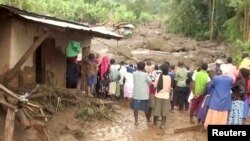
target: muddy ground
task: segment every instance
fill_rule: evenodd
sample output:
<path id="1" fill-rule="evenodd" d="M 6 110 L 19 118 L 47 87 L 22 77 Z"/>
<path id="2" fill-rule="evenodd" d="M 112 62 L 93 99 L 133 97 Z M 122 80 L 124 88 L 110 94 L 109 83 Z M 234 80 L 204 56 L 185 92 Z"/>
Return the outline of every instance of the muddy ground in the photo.
<path id="1" fill-rule="evenodd" d="M 136 61 L 150 61 L 157 64 L 167 61 L 175 65 L 180 61 L 183 61 L 191 67 L 191 68 L 196 67 L 203 62 L 209 63 L 213 63 L 216 59 L 220 59 L 224 60 L 234 52 L 233 47 L 229 44 L 217 41 L 197 41 L 193 39 L 179 35 L 174 34 L 166 33 L 164 24 L 155 22 L 142 25 L 136 27 L 133 34 L 130 38 L 126 38 L 119 41 L 113 40 L 107 40 L 96 38 L 92 39 L 92 45 L 91 47 L 93 52 L 97 52 L 103 55 L 109 55 L 119 61 L 124 60 L 128 63 L 136 63 Z M 122 54 L 108 46 L 109 45 L 116 48 L 123 53 L 124 53 L 131 58 L 127 58 Z M 108 27 L 102 27 L 108 30 L 112 30 L 112 28 Z"/>
<path id="2" fill-rule="evenodd" d="M 188 116 L 188 112 L 180 112 L 176 110 L 173 112 L 169 112 L 167 118 L 166 127 L 165 131 L 159 128 L 153 128 L 151 121 L 148 125 L 145 118 L 144 113 L 141 112 L 139 115 L 139 125 L 136 127 L 134 123 L 133 111 L 126 105 L 122 102 L 116 102 L 115 106 L 112 106 L 110 114 L 113 120 L 111 121 L 103 119 L 104 120 L 96 120 L 85 122 L 80 119 L 76 118 L 76 107 L 70 107 L 55 114 L 50 120 L 47 125 L 46 129 L 49 135 L 51 141 L 171 141 L 206 141 L 207 139 L 206 132 L 196 131 L 186 132 L 178 134 L 174 134 L 174 130 L 180 128 L 192 126 L 189 122 Z M 16 122 L 16 128 L 15 132 L 14 141 L 38 141 L 36 132 L 32 129 L 24 130 Z M 0 127 L 4 127 L 4 119 L 1 115 L 1 120 Z M 0 139 L 4 136 L 1 133 Z M 3 134 L 3 129 L 0 130 Z"/>
<path id="3" fill-rule="evenodd" d="M 49 121 L 46 128 L 50 141 L 207 141 L 207 131 L 202 131 L 198 129 L 175 134 L 174 130 L 187 127 L 193 126 L 196 124 L 191 124 L 189 121 L 188 111 L 180 112 L 177 109 L 172 112 L 169 111 L 167 116 L 166 129 L 154 128 L 152 126 L 152 121 L 148 124 L 145 118 L 144 113 L 140 112 L 139 117 L 139 125 L 136 127 L 134 124 L 133 112 L 124 102 L 118 101 L 111 107 L 110 115 L 112 116 L 112 121 L 106 119 L 98 120 L 94 119 L 87 122 L 75 117 L 77 108 L 72 106 L 60 111 L 53 116 Z M 35 130 L 31 129 L 26 130 L 22 129 L 16 122 L 16 127 L 15 132 L 14 141 L 40 141 Z M 0 118 L 0 133 L 3 133 L 4 122 L 4 118 L 2 115 Z M 0 135 L 0 140 L 2 140 L 3 134 Z M 248 119 L 248 125 L 250 122 Z"/>

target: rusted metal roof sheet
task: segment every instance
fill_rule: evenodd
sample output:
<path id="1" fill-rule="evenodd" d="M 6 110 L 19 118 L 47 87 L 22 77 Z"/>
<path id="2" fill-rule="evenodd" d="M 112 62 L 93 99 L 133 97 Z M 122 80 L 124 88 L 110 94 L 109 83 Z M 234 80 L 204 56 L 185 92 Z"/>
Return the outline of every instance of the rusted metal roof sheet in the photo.
<path id="1" fill-rule="evenodd" d="M 89 26 L 85 24 L 82 24 L 65 20 L 60 19 L 43 15 L 32 13 L 22 10 L 13 7 L 2 5 L 0 3 L 0 9 L 4 9 L 22 18 L 32 21 L 40 23 L 42 23 L 59 27 L 72 29 L 81 31 L 85 31 L 91 33 L 93 33 L 93 36 L 96 37 L 112 39 L 120 39 L 124 37 L 120 35 L 110 31 L 108 31 L 101 29 L 92 28 Z"/>

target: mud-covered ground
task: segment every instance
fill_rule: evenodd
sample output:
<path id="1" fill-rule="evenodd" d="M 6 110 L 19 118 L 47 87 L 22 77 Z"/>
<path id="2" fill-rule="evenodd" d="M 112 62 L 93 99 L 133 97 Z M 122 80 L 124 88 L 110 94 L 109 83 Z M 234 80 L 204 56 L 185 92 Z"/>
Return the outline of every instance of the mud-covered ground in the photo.
<path id="1" fill-rule="evenodd" d="M 225 60 L 232 52 L 236 52 L 230 44 L 225 43 L 217 41 L 198 41 L 194 39 L 175 34 L 166 33 L 164 24 L 155 22 L 136 26 L 133 34 L 130 38 L 126 38 L 118 41 L 114 40 L 106 40 L 97 38 L 93 38 L 91 46 L 91 50 L 94 52 L 98 52 L 102 55 L 109 55 L 113 58 L 117 60 L 117 62 L 123 60 L 128 63 L 134 63 L 138 61 L 150 61 L 159 64 L 167 61 L 174 65 L 175 65 L 180 61 L 184 61 L 184 63 L 189 65 L 191 68 L 195 68 L 203 62 L 209 63 L 213 63 L 216 59 L 220 59 Z M 108 27 L 102 27 L 107 30 L 112 30 L 112 28 Z M 129 57 L 125 57 L 124 54 Z M 118 52 L 122 52 L 122 54 Z"/>
<path id="2" fill-rule="evenodd" d="M 159 128 L 152 128 L 152 122 L 148 124 L 147 123 L 145 118 L 144 113 L 141 112 L 139 118 L 139 124 L 137 127 L 134 125 L 134 121 L 133 112 L 130 108 L 126 107 L 121 107 L 121 109 L 116 111 L 118 113 L 113 115 L 115 120 L 111 123 L 96 123 L 92 129 L 86 130 L 90 133 L 87 133 L 87 140 L 92 141 L 206 141 L 207 137 L 206 132 L 195 131 L 187 132 L 176 134 L 174 134 L 174 130 L 180 128 L 192 126 L 189 121 L 189 117 L 187 112 L 180 113 L 179 111 L 169 112 L 167 118 L 166 127 L 164 130 Z M 159 123 L 160 125 L 160 120 Z"/>
<path id="3" fill-rule="evenodd" d="M 152 121 L 148 124 L 146 121 L 144 113 L 140 112 L 139 115 L 139 125 L 136 127 L 134 123 L 133 111 L 126 105 L 122 102 L 116 102 L 116 104 L 112 106 L 109 116 L 112 116 L 112 121 L 108 120 L 100 120 L 94 119 L 91 121 L 84 121 L 80 119 L 76 118 L 76 107 L 69 107 L 64 109 L 57 113 L 51 118 L 47 124 L 46 130 L 51 141 L 207 141 L 207 131 L 199 128 L 195 130 L 191 130 L 180 133 L 174 133 L 175 130 L 178 129 L 195 126 L 197 124 L 190 124 L 189 119 L 188 111 L 180 112 L 177 109 L 172 112 L 169 111 L 167 116 L 166 129 L 154 128 L 152 126 Z M 16 121 L 16 126 L 15 130 L 14 141 L 41 141 L 36 131 L 32 129 L 23 130 Z M 4 123 L 4 118 L 2 115 L 0 118 L 0 130 L 2 134 L 3 133 Z M 4 135 L 1 134 L 0 139 L 1 141 Z M 248 118 L 247 124 L 250 124 L 250 120 Z"/>

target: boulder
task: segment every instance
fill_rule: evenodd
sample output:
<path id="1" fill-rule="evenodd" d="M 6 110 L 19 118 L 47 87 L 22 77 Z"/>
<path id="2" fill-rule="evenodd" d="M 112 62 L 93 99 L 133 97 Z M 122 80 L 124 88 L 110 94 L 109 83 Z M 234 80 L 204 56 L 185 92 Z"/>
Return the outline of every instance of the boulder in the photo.
<path id="1" fill-rule="evenodd" d="M 156 36 L 158 37 L 153 38 L 150 40 L 149 41 L 149 49 L 152 50 L 156 50 L 160 51 L 162 47 L 163 43 L 164 45 L 166 41 L 160 36 Z"/>
<path id="2" fill-rule="evenodd" d="M 163 45 L 160 50 L 166 52 L 174 52 L 174 46 L 170 44 L 167 43 Z"/>
<path id="3" fill-rule="evenodd" d="M 118 52 L 121 52 L 125 54 L 130 57 L 132 57 L 131 50 L 131 48 L 127 46 L 119 46 L 121 47 L 117 47 L 117 50 L 110 48 L 108 52 L 108 53 L 118 55 L 120 56 L 121 55 L 122 57 L 121 53 Z"/>

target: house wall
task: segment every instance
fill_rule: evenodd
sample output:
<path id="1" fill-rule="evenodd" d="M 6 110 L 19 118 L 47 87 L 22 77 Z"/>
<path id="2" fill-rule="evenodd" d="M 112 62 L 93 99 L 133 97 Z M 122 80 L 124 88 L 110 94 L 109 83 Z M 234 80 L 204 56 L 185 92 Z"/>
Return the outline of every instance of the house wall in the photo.
<path id="1" fill-rule="evenodd" d="M 35 37 L 39 37 L 44 31 L 50 31 L 54 33 L 51 38 L 55 39 L 55 46 L 51 46 L 51 44 L 47 45 L 46 49 L 45 58 L 45 64 L 46 62 L 45 69 L 47 71 L 54 68 L 54 82 L 56 86 L 65 87 L 65 83 L 66 65 L 65 61 L 67 56 L 65 54 L 68 41 L 73 40 L 81 42 L 82 47 L 90 46 L 91 42 L 91 37 L 86 34 L 87 33 L 81 32 L 81 33 L 73 31 L 67 30 L 58 29 L 57 27 L 49 26 L 50 25 L 41 24 L 25 20 L 14 19 L 12 24 L 10 46 L 11 44 L 10 56 L 11 58 L 9 67 L 12 68 L 30 47 L 34 41 Z M 34 64 L 34 54 L 29 57 L 22 67 L 27 66 L 35 67 Z M 49 78 L 46 74 L 46 80 Z"/>
<path id="2" fill-rule="evenodd" d="M 5 15 L 1 13 L 0 16 L 0 34 L 0 65 L 0 75 L 5 73 L 8 69 L 10 65 L 10 41 L 11 23 L 10 25 L 11 21 L 10 18 L 9 18 Z"/>

